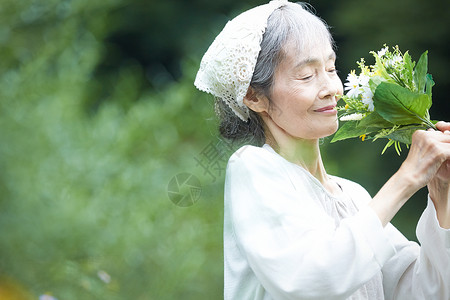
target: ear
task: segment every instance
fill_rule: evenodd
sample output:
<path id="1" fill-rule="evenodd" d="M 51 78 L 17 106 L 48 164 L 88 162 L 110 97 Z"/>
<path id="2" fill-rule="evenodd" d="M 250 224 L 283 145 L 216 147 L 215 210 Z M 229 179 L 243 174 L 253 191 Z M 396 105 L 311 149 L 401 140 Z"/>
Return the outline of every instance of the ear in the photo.
<path id="1" fill-rule="evenodd" d="M 243 103 L 250 109 L 258 113 L 268 112 L 269 104 L 268 99 L 264 96 L 256 93 L 254 89 L 250 86 L 248 89 L 247 93 L 243 100 Z"/>

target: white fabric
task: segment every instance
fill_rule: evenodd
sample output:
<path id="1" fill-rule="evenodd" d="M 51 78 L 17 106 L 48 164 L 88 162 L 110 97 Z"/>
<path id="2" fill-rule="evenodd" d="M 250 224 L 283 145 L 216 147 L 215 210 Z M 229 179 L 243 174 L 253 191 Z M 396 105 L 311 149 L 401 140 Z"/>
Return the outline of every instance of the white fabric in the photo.
<path id="1" fill-rule="evenodd" d="M 225 286 L 224 291 L 225 300 L 318 299 L 450 299 L 450 231 L 439 227 L 433 205 L 430 200 L 419 222 L 417 231 L 422 247 L 408 240 L 390 224 L 383 228 L 376 214 L 366 205 L 371 199 L 370 195 L 356 183 L 336 177 L 330 177 L 342 187 L 342 196 L 336 197 L 327 192 L 316 178 L 301 167 L 287 161 L 266 145 L 262 148 L 250 146 L 242 147 L 230 158 L 227 169 L 225 188 L 224 241 Z"/>
<path id="2" fill-rule="evenodd" d="M 267 4 L 259 6 L 244 12 L 228 22 L 224 28 L 211 45 L 203 57 L 194 84 L 198 89 L 211 94 L 222 99 L 233 111 L 239 117 L 244 121 L 248 121 L 249 111 L 243 101 L 249 87 L 259 53 L 261 48 L 260 44 L 267 25 L 267 21 L 272 12 L 276 9 L 288 3 L 288 0 L 274 0 Z"/>

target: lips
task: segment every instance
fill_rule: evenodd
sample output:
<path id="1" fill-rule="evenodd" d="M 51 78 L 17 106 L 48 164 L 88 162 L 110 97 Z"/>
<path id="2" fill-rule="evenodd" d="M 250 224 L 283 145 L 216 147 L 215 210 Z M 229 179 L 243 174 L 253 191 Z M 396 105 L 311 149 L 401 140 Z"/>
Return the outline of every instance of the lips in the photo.
<path id="1" fill-rule="evenodd" d="M 314 110 L 316 112 L 334 111 L 336 107 L 336 105 L 330 105 L 328 106 L 327 106 Z"/>

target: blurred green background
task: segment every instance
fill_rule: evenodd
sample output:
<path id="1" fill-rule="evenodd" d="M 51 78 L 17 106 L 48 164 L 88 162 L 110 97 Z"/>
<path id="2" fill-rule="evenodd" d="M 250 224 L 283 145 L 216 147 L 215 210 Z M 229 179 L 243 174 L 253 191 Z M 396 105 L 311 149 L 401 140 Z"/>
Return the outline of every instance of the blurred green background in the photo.
<path id="1" fill-rule="evenodd" d="M 222 208 L 224 169 L 230 146 L 218 138 L 211 97 L 196 90 L 193 81 L 202 55 L 226 22 L 243 10 L 266 2 L 253 0 L 168 0 L 164 1 L 148 0 L 1 0 L 0 15 L 0 299 L 221 299 L 223 278 L 222 253 Z M 368 51 L 380 49 L 385 43 L 409 50 L 415 61 L 424 50 L 429 50 L 429 70 L 436 82 L 431 113 L 433 118 L 450 120 L 448 92 L 450 85 L 449 37 L 450 33 L 449 3 L 445 1 L 400 0 L 396 1 L 319 0 L 310 2 L 319 15 L 329 23 L 338 45 L 338 65 L 342 80 L 362 56 L 372 63 Z M 322 145 L 329 173 L 352 179 L 362 184 L 373 195 L 401 164 L 406 152 L 399 158 L 393 149 L 380 156 L 384 142 L 363 142 L 357 140 L 331 144 L 327 138 Z M 415 239 L 415 225 L 426 202 L 426 190 L 416 193 L 392 222 L 410 239 Z M 186 177 L 180 173 L 192 174 L 192 185 L 199 189 L 176 190 Z"/>

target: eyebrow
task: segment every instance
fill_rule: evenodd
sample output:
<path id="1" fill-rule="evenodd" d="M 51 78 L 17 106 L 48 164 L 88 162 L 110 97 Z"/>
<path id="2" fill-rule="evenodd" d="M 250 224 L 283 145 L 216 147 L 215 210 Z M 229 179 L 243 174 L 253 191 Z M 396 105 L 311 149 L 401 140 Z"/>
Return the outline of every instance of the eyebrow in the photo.
<path id="1" fill-rule="evenodd" d="M 295 70 L 296 69 L 300 68 L 306 65 L 315 64 L 317 64 L 321 60 L 317 58 L 308 58 L 306 59 L 301 61 L 295 66 Z M 335 60 L 336 58 L 336 54 L 334 51 L 328 56 L 327 61 L 331 60 Z"/>

